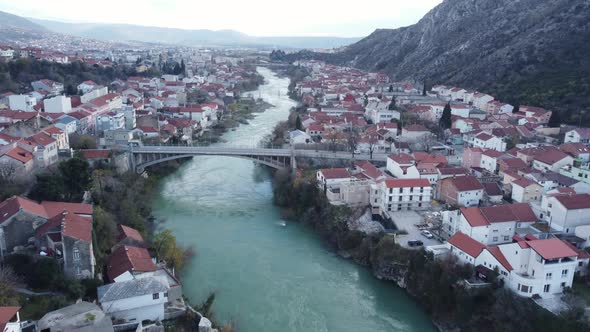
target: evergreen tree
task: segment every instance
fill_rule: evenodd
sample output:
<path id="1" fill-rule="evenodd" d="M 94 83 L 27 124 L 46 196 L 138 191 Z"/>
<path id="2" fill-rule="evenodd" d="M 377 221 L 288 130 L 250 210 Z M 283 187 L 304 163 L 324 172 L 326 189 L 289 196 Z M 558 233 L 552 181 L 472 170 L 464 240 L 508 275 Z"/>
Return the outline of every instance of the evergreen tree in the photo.
<path id="1" fill-rule="evenodd" d="M 396 108 L 396 101 L 395 96 L 392 96 L 392 99 L 388 107 L 389 110 L 395 110 Z"/>
<path id="2" fill-rule="evenodd" d="M 513 115 L 514 113 L 518 113 L 520 108 L 520 105 L 518 104 L 516 104 L 513 109 L 512 111 Z"/>
<path id="3" fill-rule="evenodd" d="M 548 126 L 553 128 L 560 127 L 562 122 L 559 114 L 557 111 L 553 111 L 548 123 Z M 581 113 L 580 116 L 582 116 Z"/>
<path id="4" fill-rule="evenodd" d="M 390 84 L 388 92 L 389 91 L 391 93 L 392 93 L 394 89 L 392 84 L 391 86 Z"/>
<path id="5" fill-rule="evenodd" d="M 181 74 L 183 74 L 183 76 L 186 72 L 186 68 L 183 58 L 181 61 L 181 66 L 180 64 L 181 70 Z"/>
<path id="6" fill-rule="evenodd" d="M 303 128 L 302 122 L 300 116 L 298 115 L 296 119 L 296 125 L 295 125 L 297 130 L 302 130 Z"/>
<path id="7" fill-rule="evenodd" d="M 451 108 L 450 103 L 447 103 L 444 108 L 442 116 L 439 122 L 440 128 L 441 126 L 444 130 L 445 129 L 451 128 L 452 124 L 451 112 Z"/>
<path id="8" fill-rule="evenodd" d="M 173 73 L 176 75 L 182 74 L 181 73 L 182 70 L 181 67 L 177 62 L 175 66 L 174 65 Z"/>

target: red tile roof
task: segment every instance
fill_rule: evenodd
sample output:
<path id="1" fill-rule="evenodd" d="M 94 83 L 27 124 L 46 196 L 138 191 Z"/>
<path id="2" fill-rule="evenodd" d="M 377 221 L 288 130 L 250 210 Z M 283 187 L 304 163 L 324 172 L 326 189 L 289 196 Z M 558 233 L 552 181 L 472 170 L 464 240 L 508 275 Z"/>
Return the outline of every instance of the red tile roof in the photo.
<path id="1" fill-rule="evenodd" d="M 0 223 L 4 222 L 22 209 L 23 210 L 36 215 L 43 217 L 48 217 L 45 209 L 39 204 L 31 200 L 18 196 L 14 196 L 0 203 Z"/>
<path id="2" fill-rule="evenodd" d="M 556 196 L 556 198 L 563 206 L 569 210 L 583 209 L 590 208 L 590 194 L 576 194 L 574 195 L 564 195 Z"/>
<path id="3" fill-rule="evenodd" d="M 110 156 L 111 150 L 80 150 L 80 152 L 84 158 L 89 160 L 94 159 L 106 159 L 110 158 Z"/>
<path id="4" fill-rule="evenodd" d="M 414 159 L 413 157 L 408 154 L 404 153 L 400 153 L 396 154 L 389 155 L 388 158 L 393 160 L 394 161 L 399 164 L 413 164 L 415 160 Z"/>
<path id="5" fill-rule="evenodd" d="M 5 153 L 5 155 L 10 157 L 22 163 L 26 163 L 32 160 L 34 158 L 33 157 L 32 153 L 26 150 L 19 147 L 17 147 Z"/>
<path id="6" fill-rule="evenodd" d="M 84 241 L 90 243 L 92 242 L 92 220 L 77 215 L 68 211 L 63 211 L 50 219 L 36 230 L 35 233 L 37 237 L 41 237 L 46 233 L 56 228 L 60 230 L 63 236 L 69 237 L 75 239 Z"/>
<path id="7" fill-rule="evenodd" d="M 121 224 L 118 226 L 119 230 L 119 234 L 117 240 L 119 242 L 127 238 L 140 242 L 145 242 L 141 234 L 135 229 Z"/>
<path id="8" fill-rule="evenodd" d="M 7 307 L 0 307 L 0 331 L 4 331 L 5 328 L 8 322 L 17 314 L 21 307 L 18 307 L 14 306 L 10 307 L 6 306 Z"/>
<path id="9" fill-rule="evenodd" d="M 42 201 L 41 205 L 46 211 L 48 216 L 52 217 L 66 210 L 78 215 L 93 215 L 93 204 L 77 203 L 62 202 L 46 201 Z"/>
<path id="10" fill-rule="evenodd" d="M 383 175 L 383 172 L 378 168 L 368 161 L 357 162 L 357 166 L 362 169 L 362 172 L 369 177 L 373 179 L 375 179 Z"/>
<path id="11" fill-rule="evenodd" d="M 525 188 L 532 185 L 537 183 L 529 179 L 522 177 L 521 178 L 512 182 L 513 187 L 515 185 L 520 187 Z"/>
<path id="12" fill-rule="evenodd" d="M 480 182 L 475 176 L 468 175 L 466 176 L 462 176 L 453 178 L 445 179 L 445 182 L 449 181 L 453 185 L 456 187 L 458 191 L 466 191 L 481 190 L 484 188 Z"/>
<path id="13" fill-rule="evenodd" d="M 109 257 L 107 265 L 107 274 L 111 281 L 115 279 L 115 278 L 128 271 L 133 272 L 148 272 L 157 270 L 157 266 L 154 264 L 148 251 L 144 248 L 129 246 L 122 246 L 115 250 Z"/>
<path id="14" fill-rule="evenodd" d="M 555 238 L 550 239 L 527 241 L 529 246 L 545 259 L 549 260 L 558 258 L 578 256 L 578 254 L 564 243 L 565 242 Z"/>
<path id="15" fill-rule="evenodd" d="M 565 158 L 569 157 L 570 156 L 561 151 L 557 150 L 552 150 L 539 154 L 534 157 L 534 160 L 542 162 L 548 165 L 552 165 Z"/>
<path id="16" fill-rule="evenodd" d="M 323 175 L 325 179 L 339 179 L 350 178 L 350 174 L 347 168 L 331 168 L 329 169 L 321 169 L 320 171 Z"/>
<path id="17" fill-rule="evenodd" d="M 518 203 L 514 204 L 507 204 L 481 208 L 477 207 L 461 208 L 461 211 L 467 221 L 472 227 L 485 226 L 498 222 L 535 222 L 537 219 L 529 204 L 525 203 Z"/>
<path id="18" fill-rule="evenodd" d="M 42 132 L 27 138 L 27 140 L 33 142 L 38 145 L 42 146 L 46 146 L 55 142 L 56 142 L 56 140 L 50 136 Z"/>
<path id="19" fill-rule="evenodd" d="M 478 257 L 479 255 L 486 247 L 485 245 L 477 241 L 465 234 L 461 232 L 456 232 L 447 242 L 456 247 L 470 256 L 474 258 Z"/>
<path id="20" fill-rule="evenodd" d="M 499 263 L 509 272 L 513 270 L 512 266 L 510 264 L 499 248 L 500 247 L 488 247 L 486 248 Z"/>

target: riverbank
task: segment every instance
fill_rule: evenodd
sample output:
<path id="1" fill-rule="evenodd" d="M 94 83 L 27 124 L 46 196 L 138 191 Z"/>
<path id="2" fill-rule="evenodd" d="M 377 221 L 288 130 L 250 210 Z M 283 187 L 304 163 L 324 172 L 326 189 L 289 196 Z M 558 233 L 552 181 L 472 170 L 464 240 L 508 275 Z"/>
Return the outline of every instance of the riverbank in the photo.
<path id="1" fill-rule="evenodd" d="M 273 183 L 274 202 L 283 209 L 284 218 L 302 223 L 313 229 L 340 255 L 368 268 L 376 278 L 391 281 L 391 287 L 397 286 L 403 289 L 430 314 L 436 326 L 442 331 L 518 331 L 522 332 L 555 331 L 588 331 L 590 326 L 584 322 L 580 312 L 569 312 L 560 316 L 556 316 L 539 307 L 530 300 L 521 298 L 504 289 L 498 284 L 482 289 L 470 289 L 464 285 L 463 280 L 474 274 L 471 267 L 459 264 L 454 260 L 436 260 L 423 250 L 410 250 L 403 248 L 396 243 L 394 236 L 382 233 L 367 234 L 357 230 L 351 230 L 348 225 L 351 219 L 357 218 L 364 212 L 329 204 L 324 194 L 316 185 L 315 172 L 310 171 L 293 178 L 289 172 L 276 172 Z"/>

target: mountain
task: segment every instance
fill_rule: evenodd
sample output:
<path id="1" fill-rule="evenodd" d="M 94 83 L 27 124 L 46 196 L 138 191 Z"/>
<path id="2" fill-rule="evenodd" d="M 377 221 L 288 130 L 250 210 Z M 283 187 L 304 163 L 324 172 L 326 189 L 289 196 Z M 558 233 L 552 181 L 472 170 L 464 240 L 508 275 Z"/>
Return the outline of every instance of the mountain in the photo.
<path id="1" fill-rule="evenodd" d="M 345 46 L 359 40 L 361 38 L 317 37 L 253 37 L 234 30 L 220 30 L 216 31 L 203 29 L 197 30 L 192 30 L 143 26 L 123 24 L 81 23 L 68 23 L 30 18 L 30 20 L 54 32 L 101 40 L 116 41 L 134 41 L 179 44 L 195 46 L 269 46 L 300 48 L 329 48 Z"/>
<path id="2" fill-rule="evenodd" d="M 584 0 L 446 0 L 429 12 L 415 25 L 397 29 L 381 29 L 334 55 L 317 55 L 335 63 L 350 65 L 368 70 L 385 71 L 397 80 L 412 80 L 425 81 L 429 84 L 453 84 L 494 94 L 499 98 L 515 103 L 529 103 L 566 112 L 570 121 L 576 121 L 580 109 L 590 110 L 590 24 L 590 1 Z"/>
<path id="3" fill-rule="evenodd" d="M 17 39 L 33 39 L 40 38 L 41 36 L 49 31 L 43 27 L 17 15 L 14 15 L 0 11 L 0 42 L 8 42 Z"/>

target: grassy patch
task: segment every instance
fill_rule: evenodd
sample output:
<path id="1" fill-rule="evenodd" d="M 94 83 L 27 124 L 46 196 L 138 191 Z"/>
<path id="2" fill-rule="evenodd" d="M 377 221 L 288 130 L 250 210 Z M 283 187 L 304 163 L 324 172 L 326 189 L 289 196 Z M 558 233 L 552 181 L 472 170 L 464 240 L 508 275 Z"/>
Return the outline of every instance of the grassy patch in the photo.
<path id="1" fill-rule="evenodd" d="M 22 296 L 20 302 L 22 305 L 22 309 L 20 310 L 20 314 L 21 320 L 37 320 L 43 317 L 47 313 L 54 310 L 64 307 L 72 303 L 72 302 L 67 300 L 64 296 L 58 296 L 53 295 L 49 296 Z"/>

